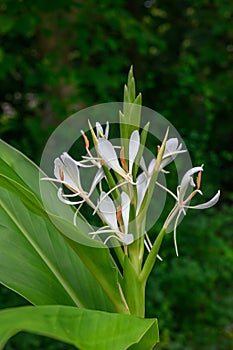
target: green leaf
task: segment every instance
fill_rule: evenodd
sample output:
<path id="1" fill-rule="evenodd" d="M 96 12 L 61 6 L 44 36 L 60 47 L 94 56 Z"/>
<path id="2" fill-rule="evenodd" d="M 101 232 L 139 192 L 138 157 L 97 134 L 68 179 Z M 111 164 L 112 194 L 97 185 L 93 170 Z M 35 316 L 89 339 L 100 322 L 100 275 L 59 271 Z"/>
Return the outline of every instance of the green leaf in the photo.
<path id="1" fill-rule="evenodd" d="M 107 350 L 111 349 L 116 350 L 120 350 L 133 349 L 138 350 L 142 349 L 147 350 L 151 349 L 159 340 L 157 319 L 143 319 L 128 315 L 113 314 L 109 313 L 91 310 L 79 309 L 74 307 L 60 306 L 41 306 L 39 307 L 23 307 L 4 310 L 0 311 L 0 349 L 2 349 L 8 340 L 20 331 L 25 331 L 53 338 L 75 346 L 81 350 L 94 350 L 98 349 Z"/>
<path id="2" fill-rule="evenodd" d="M 80 307 L 97 308 L 105 310 L 113 310 L 113 307 L 93 276 L 79 258 L 73 251 L 59 233 L 58 231 L 46 216 L 42 217 L 27 209 L 21 199 L 13 193 L 1 187 L 0 212 L 0 253 L 1 257 L 0 268 L 0 282 L 10 288 L 17 292 L 34 304 L 55 304 L 76 305 Z"/>
<path id="3" fill-rule="evenodd" d="M 90 238 L 84 233 L 91 229 L 85 222 L 80 219 L 80 224 L 77 228 L 69 222 L 74 213 L 70 207 L 60 202 L 57 198 L 55 186 L 49 182 L 43 182 L 51 204 L 51 213 L 49 218 L 38 198 L 39 187 L 38 175 L 39 169 L 21 153 L 4 143 L 0 141 L 0 157 L 8 166 L 2 167 L 0 173 L 0 186 L 7 188 L 1 189 L 0 212 L 0 254 L 4 257 L 0 264 L 0 282 L 16 291 L 35 304 L 53 304 L 57 303 L 74 305 L 110 311 L 117 310 L 125 311 L 125 306 L 122 300 L 118 283 L 119 273 L 108 249 L 102 249 L 103 244 Z M 114 298 L 115 306 L 111 303 L 105 291 Z M 36 197 L 35 206 L 33 209 L 33 202 Z M 16 172 L 21 176 L 18 180 Z M 7 175 L 3 174 L 4 168 Z M 94 244 L 97 249 L 93 249 Z"/>

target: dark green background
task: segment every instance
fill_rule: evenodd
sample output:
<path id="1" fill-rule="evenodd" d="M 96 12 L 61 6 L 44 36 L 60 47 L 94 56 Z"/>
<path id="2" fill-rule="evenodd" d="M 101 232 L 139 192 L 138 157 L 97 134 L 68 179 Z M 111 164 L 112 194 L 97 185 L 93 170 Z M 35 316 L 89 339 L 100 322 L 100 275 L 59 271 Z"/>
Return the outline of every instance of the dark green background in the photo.
<path id="1" fill-rule="evenodd" d="M 233 101 L 233 6 L 232 0 L 182 0 L 112 1 L 74 0 L 40 1 L 20 0 L 1 0 L 0 5 L 0 136 L 38 163 L 47 138 L 60 122 L 76 111 L 94 104 L 122 100 L 123 87 L 130 65 L 133 64 L 138 90 L 143 93 L 143 104 L 159 112 L 178 129 L 190 151 L 195 165 L 205 164 L 202 189 L 206 196 L 210 198 L 220 188 L 222 192 L 220 201 L 216 207 L 205 211 L 190 211 L 178 230 L 180 257 L 175 257 L 171 234 L 167 236 L 161 252 L 164 262 L 158 264 L 149 281 L 147 300 L 147 315 L 159 317 L 161 344 L 155 349 L 172 350 L 222 350 L 233 349 L 232 284 L 233 268 L 232 235 L 233 226 L 232 149 L 233 128 L 232 123 Z M 34 349 L 69 349 L 66 345 L 35 336 L 21 335 L 12 339 L 6 348 L 23 350 Z M 1 287 L 0 306 L 5 307 L 24 304 L 23 299 Z"/>

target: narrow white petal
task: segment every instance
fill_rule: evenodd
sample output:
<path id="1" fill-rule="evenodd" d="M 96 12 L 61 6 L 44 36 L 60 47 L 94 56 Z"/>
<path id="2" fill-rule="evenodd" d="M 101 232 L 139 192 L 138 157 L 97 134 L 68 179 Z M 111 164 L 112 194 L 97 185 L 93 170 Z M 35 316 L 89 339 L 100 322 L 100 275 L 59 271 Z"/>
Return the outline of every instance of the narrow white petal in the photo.
<path id="1" fill-rule="evenodd" d="M 220 195 L 220 190 L 218 190 L 218 191 L 214 197 L 207 202 L 197 205 L 193 206 L 187 206 L 187 208 L 198 209 L 205 209 L 209 208 L 213 206 L 218 202 Z"/>
<path id="2" fill-rule="evenodd" d="M 142 172 L 137 178 L 136 184 L 137 196 L 137 202 L 136 215 L 137 215 L 140 209 L 143 199 L 145 195 L 148 183 L 148 178 L 145 173 L 146 172 Z"/>
<path id="3" fill-rule="evenodd" d="M 200 171 L 203 171 L 203 165 L 201 166 L 195 167 L 187 171 L 183 177 L 181 181 L 181 183 L 179 187 L 179 201 L 182 202 L 183 202 L 183 199 L 189 185 L 195 185 L 192 179 L 192 175 Z"/>
<path id="4" fill-rule="evenodd" d="M 124 192 L 122 192 L 121 195 L 122 214 L 122 215 L 124 226 L 124 230 L 126 235 L 128 232 L 129 217 L 130 209 L 130 199 L 128 195 Z"/>
<path id="5" fill-rule="evenodd" d="M 140 143 L 140 138 L 138 130 L 136 130 L 132 132 L 129 143 L 129 173 L 132 174 L 132 170 L 133 164 L 137 155 L 139 149 Z"/>
<path id="6" fill-rule="evenodd" d="M 105 138 L 108 139 L 109 135 L 109 123 L 107 120 L 106 124 L 105 133 Z"/>
<path id="7" fill-rule="evenodd" d="M 101 214 L 108 225 L 113 229 L 117 231 L 119 230 L 118 227 L 116 213 L 116 209 L 114 203 L 110 197 L 108 196 L 107 195 L 102 201 L 102 197 L 104 197 L 105 196 L 105 192 L 102 192 L 100 196 L 100 199 L 99 210 L 101 213 Z"/>
<path id="8" fill-rule="evenodd" d="M 104 133 L 103 134 L 103 129 L 100 123 L 98 122 L 96 122 L 96 126 L 97 138 L 103 137 Z"/>
<path id="9" fill-rule="evenodd" d="M 155 167 L 156 163 L 156 159 L 153 158 L 150 162 L 148 168 L 148 175 L 151 176 Z"/>
<path id="10" fill-rule="evenodd" d="M 95 189 L 98 183 L 103 179 L 105 175 L 103 169 L 102 168 L 98 169 L 98 170 L 94 178 L 89 192 L 89 196 L 91 196 L 91 195 Z"/>
<path id="11" fill-rule="evenodd" d="M 126 177 L 127 174 L 126 173 L 120 166 L 117 155 L 113 146 L 108 140 L 101 138 L 98 141 L 98 152 L 103 159 L 106 163 L 109 168 L 111 168 L 118 173 L 124 177 Z"/>
<path id="12" fill-rule="evenodd" d="M 140 167 L 141 167 L 143 171 L 147 172 L 147 169 L 145 161 L 143 157 L 141 157 L 140 163 Z"/>

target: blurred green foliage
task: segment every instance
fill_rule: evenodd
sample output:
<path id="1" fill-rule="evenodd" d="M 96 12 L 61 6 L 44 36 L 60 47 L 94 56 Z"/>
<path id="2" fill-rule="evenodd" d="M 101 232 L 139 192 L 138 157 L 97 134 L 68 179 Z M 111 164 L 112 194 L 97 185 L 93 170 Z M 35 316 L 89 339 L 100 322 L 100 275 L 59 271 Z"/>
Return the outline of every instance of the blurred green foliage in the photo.
<path id="1" fill-rule="evenodd" d="M 158 348 L 165 350 L 193 349 L 214 350 L 233 349 L 232 340 L 232 280 L 233 255 L 232 250 L 233 206 L 232 176 L 233 166 L 232 140 L 233 82 L 233 28 L 232 23 L 233 9 L 232 0 L 197 0 L 175 1 L 163 0 L 127 1 L 59 0 L 55 1 L 1 0 L 0 5 L 0 137 L 21 150 L 38 163 L 47 138 L 59 123 L 72 113 L 85 107 L 98 103 L 122 100 L 122 92 L 129 66 L 133 64 L 138 88 L 143 94 L 143 104 L 161 113 L 180 131 L 191 153 L 195 166 L 205 162 L 203 185 L 206 194 L 211 196 L 220 187 L 222 191 L 221 204 L 207 212 L 191 212 L 179 228 L 178 237 L 181 257 L 175 259 L 172 245 L 172 235 L 168 236 L 162 250 L 163 262 L 159 263 L 150 280 L 148 291 L 148 316 L 159 316 L 162 342 Z M 6 349 L 68 349 L 68 346 L 26 335 L 14 337 Z M 1 287 L 0 306 L 5 307 L 22 304 L 23 300 Z"/>

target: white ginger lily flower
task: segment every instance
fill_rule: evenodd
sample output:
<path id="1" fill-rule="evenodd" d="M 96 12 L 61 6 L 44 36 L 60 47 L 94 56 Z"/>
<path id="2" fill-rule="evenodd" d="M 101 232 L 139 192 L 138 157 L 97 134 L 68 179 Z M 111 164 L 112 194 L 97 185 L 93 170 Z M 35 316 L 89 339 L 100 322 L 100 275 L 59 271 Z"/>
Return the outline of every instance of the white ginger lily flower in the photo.
<path id="1" fill-rule="evenodd" d="M 105 176 L 103 169 L 102 170 L 101 158 L 97 157 L 94 157 L 91 153 L 89 149 L 89 141 L 83 130 L 81 130 L 81 133 L 84 139 L 85 143 L 85 145 L 88 156 L 82 156 L 83 160 L 79 161 L 76 161 L 76 164 L 81 167 L 86 168 L 95 167 L 99 168 L 93 180 L 91 188 L 89 194 L 90 195 L 92 194 L 97 185 Z M 106 138 L 107 140 L 109 133 L 109 122 L 106 123 L 105 133 L 100 123 L 96 121 L 96 127 L 97 139 L 102 138 Z M 92 132 L 93 130 L 90 124 Z M 96 138 L 96 136 L 94 133 L 94 137 Z"/>
<path id="2" fill-rule="evenodd" d="M 162 186 L 161 187 L 171 194 L 176 201 L 176 203 L 174 207 L 168 216 L 163 227 L 167 229 L 170 224 L 174 221 L 173 227 L 174 235 L 174 241 L 176 253 L 178 256 L 178 251 L 176 239 L 176 232 L 179 221 L 182 215 L 186 215 L 186 210 L 190 208 L 193 209 L 205 209 L 209 208 L 213 206 L 218 202 L 220 195 L 220 189 L 213 198 L 206 202 L 202 204 L 192 206 L 188 204 L 191 199 L 198 193 L 203 194 L 200 190 L 201 176 L 203 169 L 203 165 L 201 166 L 195 167 L 187 171 L 183 177 L 180 184 L 177 188 L 177 195 L 173 194 L 170 190 Z M 193 175 L 198 172 L 197 183 L 197 188 L 190 194 L 185 198 L 186 193 L 190 185 L 194 188 L 196 186 L 193 180 Z"/>
<path id="3" fill-rule="evenodd" d="M 166 143 L 164 152 L 160 166 L 160 170 L 162 170 L 175 159 L 178 154 L 185 153 L 186 151 L 187 150 L 182 150 L 182 143 L 179 144 L 179 142 L 177 138 L 169 138 Z"/>
<path id="4" fill-rule="evenodd" d="M 137 215 L 139 211 L 144 197 L 146 193 L 146 191 L 148 187 L 156 165 L 156 160 L 154 157 L 149 164 L 147 169 L 144 158 L 142 156 L 140 163 L 140 165 L 143 171 L 137 178 L 136 182 L 137 194 L 137 206 L 136 213 Z M 179 153 L 180 154 L 186 152 L 186 150 L 182 150 L 182 144 L 179 144 L 178 139 L 176 138 L 172 138 L 167 140 L 164 152 L 160 166 L 160 171 L 162 171 L 166 172 L 163 168 L 173 161 Z M 156 184 L 160 185 L 157 181 Z"/>
<path id="5" fill-rule="evenodd" d="M 101 137 L 98 141 L 97 149 L 99 154 L 108 167 L 112 169 L 128 182 L 129 182 L 133 184 L 132 173 L 133 164 L 137 155 L 139 149 L 140 143 L 140 139 L 139 132 L 136 130 L 132 132 L 129 142 L 129 171 L 127 172 L 120 166 L 116 152 L 111 142 Z"/>
<path id="6" fill-rule="evenodd" d="M 146 167 L 144 159 L 142 157 L 140 164 L 143 170 L 143 172 L 137 177 L 136 182 L 137 198 L 137 202 L 136 215 L 137 215 L 139 211 L 147 189 L 156 163 L 156 159 L 153 158 L 149 164 L 148 169 Z"/>
<path id="7" fill-rule="evenodd" d="M 83 188 L 81 184 L 79 169 L 77 163 L 68 153 L 64 152 L 60 157 L 54 160 L 54 172 L 55 178 L 44 178 L 41 180 L 48 180 L 59 183 L 63 185 L 73 193 L 71 194 L 65 194 L 62 187 L 59 187 L 57 194 L 59 199 L 64 203 L 70 205 L 76 205 L 80 204 L 81 206 L 85 201 L 95 210 L 95 206 L 89 197 L 90 197 L 100 179 L 100 174 L 97 173 L 93 181 L 90 191 L 86 192 Z M 76 216 L 80 208 L 79 206 L 74 216 L 74 222 L 75 224 Z M 71 200 L 70 199 L 76 197 L 80 197 L 79 201 Z"/>
<path id="8" fill-rule="evenodd" d="M 83 203 L 88 196 L 87 192 L 83 190 L 80 179 L 79 169 L 75 160 L 65 152 L 59 157 L 54 160 L 54 172 L 55 178 L 43 178 L 40 180 L 47 180 L 55 182 L 62 184 L 73 193 L 71 194 L 65 194 L 61 186 L 58 190 L 58 198 L 66 204 L 70 204 L 74 205 Z M 83 200 L 75 201 L 71 201 L 65 198 L 74 197 L 78 196 Z"/>
<path id="9" fill-rule="evenodd" d="M 105 239 L 104 243 L 105 245 L 110 238 L 115 238 L 123 244 L 128 245 L 133 242 L 133 235 L 128 233 L 129 216 L 130 206 L 130 199 L 128 195 L 124 192 L 121 193 L 121 212 L 124 228 L 120 224 L 118 225 L 117 211 L 114 204 L 113 200 L 108 196 L 103 191 L 100 196 L 100 201 L 99 210 L 103 218 L 107 225 L 94 232 L 90 232 L 89 234 L 94 235 L 108 233 L 112 234 Z"/>

